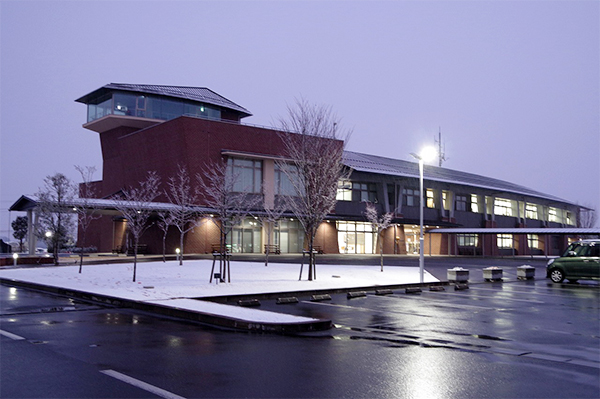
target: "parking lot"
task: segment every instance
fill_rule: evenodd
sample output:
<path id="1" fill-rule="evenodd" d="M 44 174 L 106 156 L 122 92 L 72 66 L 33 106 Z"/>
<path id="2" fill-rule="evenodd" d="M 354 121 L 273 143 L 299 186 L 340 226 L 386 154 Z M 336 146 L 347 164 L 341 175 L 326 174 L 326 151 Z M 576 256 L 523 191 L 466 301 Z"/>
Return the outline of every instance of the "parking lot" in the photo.
<path id="1" fill-rule="evenodd" d="M 345 293 L 332 294 L 330 300 L 315 302 L 308 296 L 299 296 L 296 304 L 277 305 L 274 299 L 261 299 L 261 309 L 334 320 L 335 328 L 324 332 L 295 336 L 237 333 L 123 308 L 111 308 L 0 285 L 2 345 L 0 385 L 2 397 L 166 397 L 161 392 L 184 397 L 441 397 L 447 398 L 516 397 L 600 397 L 600 291 L 597 282 L 583 281 L 577 284 L 553 284 L 541 274 L 544 262 L 537 262 L 535 280 L 516 280 L 516 267 L 524 262 L 518 260 L 492 261 L 506 270 L 504 282 L 484 282 L 477 273 L 490 264 L 460 262 L 473 275 L 468 289 L 456 291 L 451 284 L 443 290 L 407 294 L 404 289 L 394 289 L 391 295 L 375 295 L 373 291 L 350 300 Z M 428 272 L 444 274 L 455 263 L 440 258 L 438 266 L 429 259 Z M 115 378 L 121 375 L 159 389 L 152 392 Z"/>

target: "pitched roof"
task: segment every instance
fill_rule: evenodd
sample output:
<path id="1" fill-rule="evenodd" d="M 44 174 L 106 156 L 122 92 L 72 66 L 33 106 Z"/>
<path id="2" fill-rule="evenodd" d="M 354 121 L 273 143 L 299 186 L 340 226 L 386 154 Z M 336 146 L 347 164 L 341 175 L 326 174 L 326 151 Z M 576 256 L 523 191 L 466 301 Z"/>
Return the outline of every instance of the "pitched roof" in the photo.
<path id="1" fill-rule="evenodd" d="M 91 98 L 110 90 L 116 90 L 158 95 L 190 100 L 215 105 L 237 111 L 247 116 L 251 116 L 250 111 L 207 88 L 203 87 L 172 86 L 160 85 L 138 84 L 115 83 L 110 83 L 83 96 L 76 100 L 75 102 L 88 103 Z"/>
<path id="2" fill-rule="evenodd" d="M 557 197 L 539 192 L 520 185 L 488 177 L 460 171 L 428 165 L 424 165 L 424 180 L 456 184 L 488 189 L 522 195 L 525 195 L 575 205 L 575 204 Z M 357 171 L 403 177 L 415 178 L 419 179 L 419 170 L 418 163 L 349 151 L 345 151 L 343 161 L 345 165 Z"/>

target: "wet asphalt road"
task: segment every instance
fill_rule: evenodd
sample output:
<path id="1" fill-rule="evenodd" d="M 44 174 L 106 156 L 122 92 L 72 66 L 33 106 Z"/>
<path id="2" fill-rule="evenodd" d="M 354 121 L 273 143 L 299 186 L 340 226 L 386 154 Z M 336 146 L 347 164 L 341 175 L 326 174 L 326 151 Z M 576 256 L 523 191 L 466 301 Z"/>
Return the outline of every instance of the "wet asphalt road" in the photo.
<path id="1" fill-rule="evenodd" d="M 108 308 L 12 287 L 0 286 L 1 311 L 0 328 L 0 397 L 187 397 L 223 398 L 236 397 L 458 398 L 545 398 L 600 397 L 600 290 L 597 283 L 552 284 L 538 270 L 534 281 L 519 281 L 509 276 L 504 283 L 472 283 L 467 291 L 455 291 L 449 286 L 446 291 L 405 294 L 403 290 L 395 290 L 393 295 L 348 299 L 344 294 L 332 295 L 332 300 L 317 303 L 301 297 L 298 304 L 276 305 L 274 300 L 262 300 L 261 309 L 332 319 L 337 327 L 324 333 L 300 336 L 283 336 L 229 332 L 125 309 Z M 131 385 L 141 381 L 148 384 L 141 388 Z M 473 266 L 472 276 L 480 270 Z"/>

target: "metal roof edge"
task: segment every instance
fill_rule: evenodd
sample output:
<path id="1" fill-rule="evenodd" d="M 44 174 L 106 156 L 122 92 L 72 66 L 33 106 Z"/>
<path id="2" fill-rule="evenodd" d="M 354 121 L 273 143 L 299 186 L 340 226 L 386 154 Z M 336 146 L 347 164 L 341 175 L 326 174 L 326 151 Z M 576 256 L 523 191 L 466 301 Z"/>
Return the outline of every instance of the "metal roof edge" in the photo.
<path id="1" fill-rule="evenodd" d="M 567 227 L 563 228 L 523 228 L 447 228 L 431 229 L 427 230 L 427 233 L 443 234 L 450 234 L 561 234 L 584 235 L 600 235 L 600 228 L 571 228 Z"/>

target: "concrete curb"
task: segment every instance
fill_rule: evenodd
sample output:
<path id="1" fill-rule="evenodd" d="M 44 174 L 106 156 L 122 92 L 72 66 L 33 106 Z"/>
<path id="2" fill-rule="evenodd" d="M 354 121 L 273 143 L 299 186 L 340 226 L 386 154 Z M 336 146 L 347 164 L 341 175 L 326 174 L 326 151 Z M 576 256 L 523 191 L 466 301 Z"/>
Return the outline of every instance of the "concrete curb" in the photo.
<path id="1" fill-rule="evenodd" d="M 276 323 L 247 320 L 212 314 L 142 301 L 131 300 L 81 291 L 23 281 L 14 279 L 0 278 L 1 284 L 36 290 L 86 301 L 116 307 L 131 308 L 170 317 L 192 321 L 218 328 L 252 332 L 267 332 L 285 334 L 289 334 L 322 331 L 332 328 L 333 324 L 331 320 L 325 319 L 315 319 L 315 321 L 285 322 Z"/>

